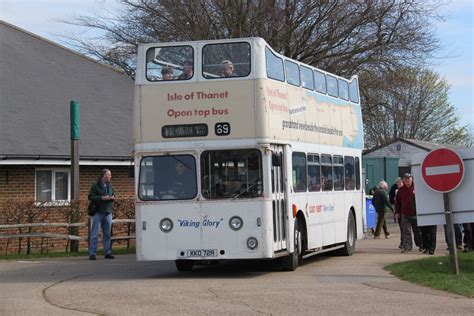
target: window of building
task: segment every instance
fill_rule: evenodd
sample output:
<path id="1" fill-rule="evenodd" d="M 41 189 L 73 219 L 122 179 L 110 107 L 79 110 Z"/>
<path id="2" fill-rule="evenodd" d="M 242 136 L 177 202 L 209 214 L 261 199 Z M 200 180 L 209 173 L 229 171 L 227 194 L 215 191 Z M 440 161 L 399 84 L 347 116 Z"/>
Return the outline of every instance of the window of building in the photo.
<path id="1" fill-rule="evenodd" d="M 355 79 L 349 83 L 349 94 L 351 102 L 358 103 L 359 103 L 359 96 L 358 83 L 356 79 Z"/>
<path id="2" fill-rule="evenodd" d="M 319 155 L 315 154 L 308 154 L 308 190 L 311 192 L 320 191 L 321 189 L 321 172 L 320 168 Z"/>
<path id="3" fill-rule="evenodd" d="M 167 47 L 156 47 L 148 49 L 146 55 L 146 78 L 150 81 L 162 81 L 185 80 L 191 79 L 194 74 L 194 49 L 190 46 L 171 46 Z"/>
<path id="4" fill-rule="evenodd" d="M 345 178 L 344 176 L 345 189 L 348 190 L 354 190 L 355 188 L 355 184 L 356 180 L 355 176 L 354 159 L 354 158 L 349 156 L 345 156 L 344 159 L 344 172 Z"/>
<path id="5" fill-rule="evenodd" d="M 70 191 L 69 170 L 61 169 L 46 170 L 42 169 L 37 169 L 35 175 L 36 201 L 66 201 L 70 200 Z"/>
<path id="6" fill-rule="evenodd" d="M 195 158 L 191 155 L 171 155 L 167 156 L 149 156 L 142 159 L 140 163 L 140 174 L 138 188 L 138 193 L 141 200 L 167 200 L 190 199 L 194 198 L 197 193 L 196 168 Z"/>
<path id="7" fill-rule="evenodd" d="M 321 162 L 322 190 L 325 191 L 332 191 L 333 189 L 333 180 L 332 161 L 332 157 L 329 155 L 321 155 Z"/>
<path id="8" fill-rule="evenodd" d="M 306 158 L 305 153 L 299 152 L 293 152 L 292 157 L 292 184 L 294 192 L 307 192 L 307 181 L 306 162 Z"/>
<path id="9" fill-rule="evenodd" d="M 301 74 L 302 86 L 307 89 L 312 90 L 314 90 L 313 73 L 311 69 L 307 67 L 301 66 Z"/>
<path id="10" fill-rule="evenodd" d="M 285 63 L 286 77 L 288 83 L 295 86 L 299 86 L 300 84 L 300 77 L 299 66 L 295 63 L 285 59 Z"/>
<path id="11" fill-rule="evenodd" d="M 338 85 L 336 77 L 335 77 L 328 75 L 326 77 L 327 88 L 328 94 L 334 97 L 338 97 Z"/>
<path id="12" fill-rule="evenodd" d="M 338 83 L 339 97 L 344 100 L 349 100 L 349 90 L 348 84 L 345 80 L 341 79 L 338 79 Z"/>
<path id="13" fill-rule="evenodd" d="M 211 44 L 205 45 L 202 50 L 202 74 L 204 78 L 211 79 L 245 77 L 249 75 L 251 70 L 251 52 L 250 45 L 245 42 L 236 42 L 238 43 Z"/>
<path id="14" fill-rule="evenodd" d="M 265 51 L 266 61 L 266 68 L 267 76 L 272 79 L 274 79 L 280 81 L 285 81 L 284 68 L 284 66 L 282 58 L 276 56 L 270 49 L 266 47 Z"/>
<path id="15" fill-rule="evenodd" d="M 314 74 L 315 88 L 317 92 L 324 93 L 325 95 L 327 91 L 326 86 L 326 81 L 325 74 L 319 71 L 316 71 L 315 69 Z"/>

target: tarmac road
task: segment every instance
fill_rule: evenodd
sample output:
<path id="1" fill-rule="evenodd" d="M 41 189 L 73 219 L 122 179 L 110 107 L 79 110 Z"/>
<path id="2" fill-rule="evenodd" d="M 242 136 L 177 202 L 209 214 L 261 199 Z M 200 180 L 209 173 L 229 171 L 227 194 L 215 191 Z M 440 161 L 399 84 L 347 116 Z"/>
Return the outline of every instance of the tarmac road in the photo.
<path id="1" fill-rule="evenodd" d="M 185 314 L 195 315 L 222 314 L 338 315 L 343 314 L 359 315 L 372 313 L 398 315 L 472 315 L 474 311 L 474 300 L 455 295 L 433 290 L 396 279 L 381 268 L 389 263 L 420 258 L 426 255 L 417 253 L 401 254 L 397 248 L 399 237 L 394 226 L 390 224 L 393 238 L 380 240 L 369 239 L 357 241 L 356 254 L 350 257 L 329 257 L 318 256 L 305 260 L 304 265 L 294 272 L 282 272 L 267 263 L 238 262 L 198 267 L 195 271 L 187 273 L 177 273 L 173 262 L 136 262 L 134 255 L 120 255 L 114 260 L 105 260 L 99 257 L 95 262 L 83 258 L 30 261 L 0 261 L 0 315 L 140 315 Z M 446 255 L 442 227 L 438 232 L 438 249 L 436 255 Z"/>

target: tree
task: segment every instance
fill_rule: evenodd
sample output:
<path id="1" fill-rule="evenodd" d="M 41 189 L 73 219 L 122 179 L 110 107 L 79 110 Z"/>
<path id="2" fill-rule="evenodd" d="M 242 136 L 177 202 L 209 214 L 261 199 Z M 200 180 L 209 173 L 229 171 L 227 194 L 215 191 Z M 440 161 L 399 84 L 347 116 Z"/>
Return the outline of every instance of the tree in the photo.
<path id="1" fill-rule="evenodd" d="M 404 67 L 394 71 L 379 73 L 379 76 L 373 74 L 361 79 L 366 85 L 361 94 L 364 106 L 363 110 L 366 141 L 366 147 L 382 145 L 396 138 L 404 138 L 439 142 L 452 144 L 465 145 L 469 138 L 468 127 L 459 125 L 459 120 L 454 107 L 448 100 L 449 86 L 445 80 L 440 78 L 438 74 L 430 70 L 418 67 Z"/>
<path id="2" fill-rule="evenodd" d="M 381 144 L 395 137 L 406 137 L 429 140 L 459 142 L 466 134 L 465 127 L 456 126 L 458 121 L 453 108 L 447 101 L 448 86 L 434 74 L 423 70 L 423 76 L 417 74 L 419 65 L 426 65 L 426 61 L 440 47 L 431 27 L 432 20 L 440 18 L 436 12 L 443 3 L 435 1 L 407 0 L 349 0 L 345 1 L 309 0 L 182 0 L 178 1 L 168 0 L 122 0 L 124 10 L 113 16 L 82 16 L 66 22 L 103 31 L 103 36 L 97 41 L 77 37 L 69 38 L 81 51 L 114 66 L 121 68 L 129 75 L 134 76 L 137 46 L 142 43 L 249 37 L 256 36 L 264 38 L 275 50 L 286 56 L 339 75 L 348 77 L 358 73 L 361 78 L 361 90 L 364 97 L 363 108 L 367 145 Z M 444 116 L 445 121 L 437 123 L 436 118 Z M 420 126 L 416 124 L 417 120 L 430 126 Z M 381 124 L 384 119 L 390 124 Z M 426 94 L 410 95 L 417 92 Z"/>
<path id="3" fill-rule="evenodd" d="M 436 10 L 440 3 L 417 0 L 401 0 L 361 1 L 357 0 L 339 1 L 313 0 L 231 0 L 162 0 L 150 1 L 123 0 L 123 11 L 113 16 L 83 16 L 64 22 L 104 31 L 100 40 L 89 40 L 75 36 L 70 39 L 70 44 L 75 45 L 82 51 L 112 65 L 123 69 L 132 76 L 134 75 L 136 48 L 141 43 L 249 37 L 256 36 L 264 38 L 275 50 L 289 57 L 342 76 L 350 76 L 358 72 L 422 62 L 438 48 L 438 43 L 430 28 L 430 21 L 436 17 Z"/>

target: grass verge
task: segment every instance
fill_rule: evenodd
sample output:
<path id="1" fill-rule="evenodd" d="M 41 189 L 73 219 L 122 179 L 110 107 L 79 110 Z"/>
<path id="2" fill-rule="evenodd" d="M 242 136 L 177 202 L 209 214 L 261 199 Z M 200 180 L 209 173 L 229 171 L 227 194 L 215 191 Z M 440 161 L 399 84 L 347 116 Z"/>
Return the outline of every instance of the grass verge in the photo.
<path id="1" fill-rule="evenodd" d="M 451 273 L 449 256 L 435 257 L 431 256 L 427 258 L 418 260 L 396 263 L 385 267 L 384 269 L 401 279 L 428 287 L 453 293 L 465 296 L 470 298 L 474 298 L 474 251 L 467 253 L 458 253 L 459 275 L 455 275 Z"/>
<path id="2" fill-rule="evenodd" d="M 88 256 L 88 253 L 86 249 L 75 252 L 63 252 L 57 251 L 59 252 L 39 253 L 32 253 L 28 255 L 26 254 L 16 254 L 0 255 L 0 260 L 33 260 L 45 258 L 62 258 L 73 257 Z M 125 247 L 121 247 L 117 246 L 112 248 L 112 252 L 114 255 L 119 254 L 135 254 L 135 247 L 131 247 L 128 249 Z M 102 256 L 103 252 L 102 251 L 98 251 L 97 254 Z"/>

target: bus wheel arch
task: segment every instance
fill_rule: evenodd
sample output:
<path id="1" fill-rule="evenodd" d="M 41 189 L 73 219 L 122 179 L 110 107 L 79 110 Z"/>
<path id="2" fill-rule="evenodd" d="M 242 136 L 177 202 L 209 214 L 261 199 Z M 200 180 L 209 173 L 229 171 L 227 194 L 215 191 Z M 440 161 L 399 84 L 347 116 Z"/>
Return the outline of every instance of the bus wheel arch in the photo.
<path id="1" fill-rule="evenodd" d="M 303 212 L 301 211 L 302 210 L 298 211 L 294 221 L 298 221 L 299 225 L 299 230 L 301 234 L 301 242 L 302 240 L 301 248 L 301 252 L 300 256 L 306 252 L 307 250 L 308 242 L 307 229 L 306 220 Z"/>
<path id="2" fill-rule="evenodd" d="M 302 237 L 307 233 L 303 233 L 303 231 L 306 232 L 306 224 L 303 213 L 299 210 L 294 220 L 294 230 L 293 234 L 294 244 L 294 248 L 293 252 L 286 256 L 281 259 L 281 263 L 283 270 L 288 271 L 294 271 L 301 264 L 303 251 L 304 251 L 304 244 L 303 240 L 307 237 Z"/>

